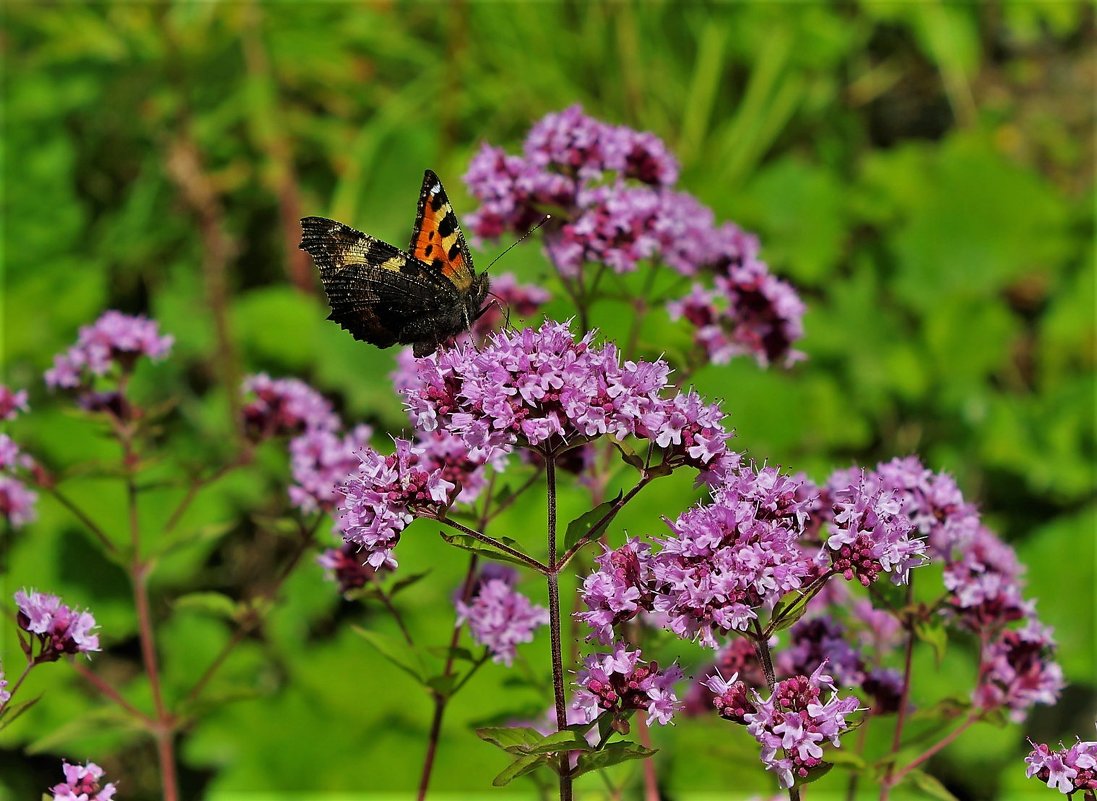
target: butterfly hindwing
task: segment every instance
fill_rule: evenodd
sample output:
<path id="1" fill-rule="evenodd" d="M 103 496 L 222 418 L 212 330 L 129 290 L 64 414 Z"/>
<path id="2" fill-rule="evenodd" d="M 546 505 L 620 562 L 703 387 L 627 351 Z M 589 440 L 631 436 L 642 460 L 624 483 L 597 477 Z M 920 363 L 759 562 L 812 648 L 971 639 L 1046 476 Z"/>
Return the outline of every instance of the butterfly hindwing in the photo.
<path id="1" fill-rule="evenodd" d="M 472 263 L 468 248 L 447 195 L 437 175 L 432 170 L 426 170 L 420 195 L 416 220 L 409 249 L 411 255 L 450 282 L 458 292 L 466 292 L 472 284 L 474 276 Z"/>
<path id="2" fill-rule="evenodd" d="M 408 339 L 406 329 L 416 321 L 428 320 L 456 302 L 454 289 L 428 270 L 427 266 L 391 245 L 338 222 L 318 217 L 303 218 L 301 247 L 311 255 L 318 266 L 331 309 L 330 318 L 357 338 L 383 348 Z"/>

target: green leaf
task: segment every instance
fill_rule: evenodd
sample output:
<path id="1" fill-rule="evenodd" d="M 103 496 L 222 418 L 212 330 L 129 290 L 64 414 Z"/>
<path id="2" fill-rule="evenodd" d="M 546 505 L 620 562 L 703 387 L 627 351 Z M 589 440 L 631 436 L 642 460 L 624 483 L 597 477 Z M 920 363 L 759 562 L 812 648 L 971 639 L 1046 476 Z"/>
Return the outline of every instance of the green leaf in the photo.
<path id="1" fill-rule="evenodd" d="M 430 574 L 431 570 L 426 570 L 421 572 L 409 575 L 393 583 L 388 592 L 390 598 L 394 596 L 401 591 L 415 584 L 425 577 Z"/>
<path id="2" fill-rule="evenodd" d="M 783 597 L 774 608 L 771 617 L 771 624 L 773 632 L 781 631 L 791 627 L 803 617 L 809 605 L 808 603 L 798 603 L 804 598 L 802 593 L 794 591 Z"/>
<path id="3" fill-rule="evenodd" d="M 549 765 L 550 757 L 542 755 L 520 756 L 493 779 L 492 786 L 499 787 L 504 786 L 514 779 L 531 772 L 543 766 Z"/>
<path id="4" fill-rule="evenodd" d="M 416 680 L 419 684 L 427 686 L 423 675 L 423 667 L 418 653 L 402 639 L 393 637 L 379 632 L 366 630 L 358 626 L 352 626 L 352 630 L 373 646 L 384 658 Z"/>
<path id="5" fill-rule="evenodd" d="M 927 773 L 917 770 L 909 772 L 904 778 L 904 781 L 908 781 L 920 790 L 931 797 L 943 801 L 959 801 L 938 779 Z"/>
<path id="6" fill-rule="evenodd" d="M 547 736 L 537 745 L 529 747 L 523 752 L 533 754 L 559 753 L 566 751 L 590 751 L 594 749 L 587 741 L 581 732 L 565 729 Z"/>
<path id="7" fill-rule="evenodd" d="M 921 621 L 916 624 L 915 633 L 918 639 L 930 645 L 933 650 L 937 665 L 940 666 L 946 650 L 948 640 L 947 631 L 942 623 L 935 621 Z"/>
<path id="8" fill-rule="evenodd" d="M 644 470 L 644 459 L 638 455 L 634 449 L 627 442 L 618 440 L 615 438 L 610 438 L 610 442 L 619 452 L 624 462 L 638 470 Z"/>
<path id="9" fill-rule="evenodd" d="M 511 753 L 518 753 L 519 747 L 532 747 L 544 739 L 544 735 L 529 727 L 483 727 L 474 730 L 478 737 Z"/>
<path id="10" fill-rule="evenodd" d="M 93 734 L 100 733 L 105 729 L 137 731 L 143 726 L 126 711 L 113 705 L 99 707 L 69 720 L 28 745 L 26 749 L 27 753 L 34 754 L 65 750 L 65 746 L 73 741 Z"/>
<path id="11" fill-rule="evenodd" d="M 601 749 L 580 755 L 577 765 L 572 775 L 578 776 L 591 771 L 598 770 L 629 760 L 647 758 L 656 753 L 658 749 L 650 749 L 638 743 L 627 741 L 619 741 L 608 744 Z"/>
<path id="12" fill-rule="evenodd" d="M 440 535 L 444 541 L 459 548 L 489 559 L 511 563 L 525 567 L 530 567 L 525 562 L 476 539 L 469 535 L 465 534 L 440 531 Z M 499 536 L 499 541 L 514 548 L 518 544 L 515 540 Z"/>
<path id="13" fill-rule="evenodd" d="M 450 674 L 440 674 L 426 679 L 425 684 L 441 696 L 445 697 L 449 695 L 457 681 L 457 676 Z"/>
<path id="14" fill-rule="evenodd" d="M 564 539 L 564 549 L 568 550 L 595 537 L 599 536 L 608 526 L 616 512 L 623 493 L 619 492 L 617 498 L 602 503 L 569 523 Z M 603 525 L 597 525 L 604 519 Z"/>
<path id="15" fill-rule="evenodd" d="M 234 600 L 224 594 L 212 591 L 189 593 L 175 600 L 174 607 L 181 610 L 190 610 L 231 621 L 235 621 L 238 617 L 240 607 Z"/>
<path id="16" fill-rule="evenodd" d="M 0 731 L 7 727 L 38 702 L 42 698 L 42 694 L 31 699 L 12 705 L 6 706 L 0 716 Z"/>

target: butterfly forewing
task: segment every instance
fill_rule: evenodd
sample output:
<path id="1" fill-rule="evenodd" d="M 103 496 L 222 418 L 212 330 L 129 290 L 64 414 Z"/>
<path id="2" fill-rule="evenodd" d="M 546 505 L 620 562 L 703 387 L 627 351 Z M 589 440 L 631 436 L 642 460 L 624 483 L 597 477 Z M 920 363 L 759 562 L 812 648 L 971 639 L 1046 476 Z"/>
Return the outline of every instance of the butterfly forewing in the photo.
<path id="1" fill-rule="evenodd" d="M 440 304 L 452 303 L 452 291 L 430 274 L 426 267 L 395 247 L 338 222 L 318 217 L 309 217 L 302 220 L 302 248 L 312 256 L 318 267 L 331 310 L 330 318 L 359 339 L 384 348 L 395 344 L 408 321 L 432 314 Z"/>
<path id="2" fill-rule="evenodd" d="M 433 171 L 426 169 L 419 199 L 417 216 L 409 249 L 412 256 L 443 276 L 461 293 L 469 289 L 474 277 L 470 254 L 450 202 L 441 182 Z"/>

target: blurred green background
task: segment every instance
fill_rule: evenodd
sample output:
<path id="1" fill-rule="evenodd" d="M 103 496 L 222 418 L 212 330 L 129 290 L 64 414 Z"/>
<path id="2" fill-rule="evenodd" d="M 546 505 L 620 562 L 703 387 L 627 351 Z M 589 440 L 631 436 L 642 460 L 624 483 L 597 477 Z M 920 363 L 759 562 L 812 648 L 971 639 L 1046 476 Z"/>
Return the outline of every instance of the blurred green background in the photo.
<path id="1" fill-rule="evenodd" d="M 5 3 L 3 40 L 3 381 L 31 390 L 34 413 L 18 423 L 17 438 L 53 465 L 117 455 L 94 429 L 49 401 L 39 375 L 84 325 L 108 307 L 151 314 L 178 340 L 170 362 L 141 372 L 139 392 L 182 397 L 171 431 L 172 455 L 186 464 L 214 463 L 228 451 L 235 381 L 256 369 L 305 378 L 336 400 L 346 419 L 397 432 L 405 421 L 387 380 L 394 353 L 363 346 L 330 323 L 305 255 L 296 250 L 299 215 L 333 216 L 398 244 L 407 238 L 423 168 L 440 173 L 460 214 L 473 208 L 459 178 L 482 140 L 516 149 L 533 120 L 578 101 L 593 116 L 658 133 L 683 162 L 681 187 L 762 238 L 764 259 L 806 298 L 806 361 L 791 372 L 763 371 L 747 360 L 701 372 L 696 383 L 730 410 L 741 450 L 821 479 L 833 468 L 918 452 L 933 469 L 949 470 L 1028 565 L 1029 592 L 1056 633 L 1069 688 L 1059 708 L 1038 710 L 1025 725 L 975 728 L 930 766 L 959 798 L 1014 798 L 1051 792 L 1023 779 L 1024 739 L 1091 738 L 1095 709 L 1095 538 L 1094 11 L 1087 3 L 1002 1 L 991 4 L 757 3 Z M 218 682 L 218 702 L 182 747 L 184 797 L 269 798 L 323 791 L 408 798 L 418 774 L 431 706 L 419 689 L 351 633 L 348 623 L 392 629 L 378 609 L 342 603 L 313 564 L 295 574 L 269 627 L 238 650 Z M 155 785 L 153 748 L 132 732 L 112 728 L 68 669 L 36 670 L 26 692 L 47 697 L 0 736 L 0 798 L 30 798 L 59 777 L 58 758 L 95 759 L 125 781 L 118 798 L 139 799 Z M 242 593 L 263 585 L 286 545 L 253 524 L 254 512 L 284 508 L 284 456 L 272 445 L 258 468 L 237 475 L 206 495 L 188 519 L 192 528 L 229 523 L 229 534 L 165 559 L 153 588 L 161 616 L 181 593 L 207 588 Z M 4 539 L 4 596 L 27 584 L 93 608 L 112 651 L 95 662 L 122 684 L 133 677 L 136 653 L 130 589 L 65 511 L 43 498 L 37 523 Z M 670 798 L 735 798 L 772 789 L 743 733 L 717 721 L 685 722 L 655 734 L 658 770 Z M 511 672 L 489 665 L 450 706 L 433 786 L 470 798 L 482 797 L 506 758 L 469 732 L 470 721 L 547 707 L 548 696 L 506 684 Z M 466 562 L 419 523 L 399 546 L 402 572 L 434 571 L 401 598 L 416 635 L 440 645 L 447 639 L 449 599 Z M 202 669 L 230 633 L 225 622 L 178 610 L 161 627 L 168 693 Z M 612 532 L 660 533 L 659 514 L 674 515 L 695 498 L 686 481 L 654 488 L 624 514 Z M 968 693 L 973 652 L 958 646 L 938 672 L 926 657 L 915 698 Z M 119 519 L 123 496 L 116 486 L 88 478 L 71 489 L 106 526 Z M 527 243 L 498 267 L 552 286 L 537 246 Z M 543 514 L 535 497 L 502 521 L 520 532 Z M 21 660 L 10 625 L 0 633 L 5 666 Z M 565 489 L 565 513 L 582 511 L 583 491 Z M 546 636 L 524 650 L 540 670 Z M 652 343 L 669 322 L 661 315 L 647 326 Z M 814 798 L 845 786 L 823 783 Z"/>

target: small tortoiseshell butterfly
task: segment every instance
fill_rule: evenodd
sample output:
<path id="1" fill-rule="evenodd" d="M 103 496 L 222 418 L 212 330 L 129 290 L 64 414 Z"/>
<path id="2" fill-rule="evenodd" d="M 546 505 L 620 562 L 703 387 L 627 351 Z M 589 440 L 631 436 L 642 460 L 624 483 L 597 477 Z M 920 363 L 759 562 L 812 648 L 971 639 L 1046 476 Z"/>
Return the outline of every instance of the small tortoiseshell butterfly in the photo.
<path id="1" fill-rule="evenodd" d="M 434 171 L 425 171 L 409 253 L 336 221 L 318 217 L 303 218 L 301 248 L 310 254 L 317 266 L 332 310 L 329 317 L 359 340 L 385 348 L 397 343 L 412 344 L 415 357 L 429 355 L 443 342 L 469 328 L 480 312 L 490 285 L 486 273 L 475 274 L 469 250 L 443 186 Z"/>

